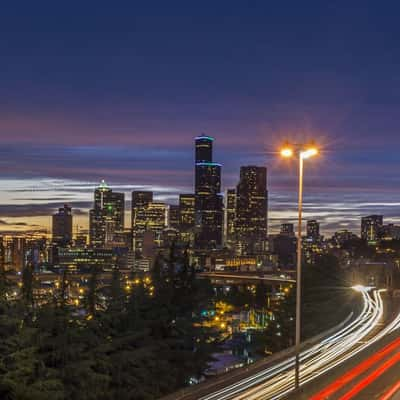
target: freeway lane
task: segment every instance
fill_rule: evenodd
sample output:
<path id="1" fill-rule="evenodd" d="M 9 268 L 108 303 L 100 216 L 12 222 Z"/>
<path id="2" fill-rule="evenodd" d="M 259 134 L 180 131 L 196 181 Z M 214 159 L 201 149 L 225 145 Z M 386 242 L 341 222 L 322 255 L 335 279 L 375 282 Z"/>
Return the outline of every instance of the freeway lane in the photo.
<path id="1" fill-rule="evenodd" d="M 380 400 L 400 400 L 400 381 L 395 381 L 398 379 L 399 371 L 396 371 L 396 376 L 394 380 L 396 383 L 392 386 L 391 386 L 386 390 L 385 391 L 381 397 L 380 395 Z"/>
<path id="2" fill-rule="evenodd" d="M 302 378 L 302 384 L 308 382 L 335 367 L 353 355 L 364 346 L 364 342 L 371 336 L 374 338 L 383 314 L 382 291 L 374 291 L 371 295 L 366 288 L 360 288 L 364 301 L 364 307 L 359 317 L 338 332 L 323 340 L 301 354 L 302 366 L 301 374 Z M 233 399 L 242 400 L 275 399 L 283 398 L 292 390 L 294 382 L 294 358 L 290 358 L 256 374 L 208 395 L 201 397 L 201 400 L 224 400 Z M 395 328 L 391 324 L 388 329 Z M 397 321 L 400 325 L 400 315 Z"/>
<path id="3" fill-rule="evenodd" d="M 391 356 L 382 363 L 378 365 L 364 377 L 347 391 L 344 395 L 340 397 L 340 400 L 362 399 L 369 399 L 381 397 L 378 393 L 375 392 L 374 383 L 376 383 L 385 376 L 386 373 L 397 366 L 400 361 L 400 352 L 398 351 Z"/>
<path id="4" fill-rule="evenodd" d="M 382 295 L 385 290 L 373 290 L 363 287 L 354 287 L 361 293 L 363 300 L 363 309 L 357 317 L 327 334 L 301 352 L 301 389 L 294 393 L 294 362 L 293 351 L 274 360 L 274 356 L 267 358 L 270 362 L 253 369 L 252 366 L 221 376 L 215 381 L 211 380 L 168 396 L 164 400 L 276 400 L 280 399 L 301 400 L 308 400 L 326 385 L 370 356 L 379 351 L 398 337 L 400 326 L 400 313 L 390 313 L 390 322 L 384 324 L 383 314 L 384 310 Z M 396 353 L 400 352 L 400 343 L 396 342 L 393 346 L 399 345 L 399 349 L 392 348 L 376 359 L 383 363 L 387 361 L 377 379 L 368 378 L 368 374 L 375 361 L 366 367 L 359 367 L 361 371 L 357 378 L 358 382 L 366 378 L 369 386 L 374 387 L 373 392 L 382 397 L 387 392 L 394 390 L 392 386 L 400 376 L 398 368 L 397 357 L 389 361 L 393 351 Z M 367 388 L 351 393 L 351 398 L 369 400 L 380 399 L 380 397 L 359 397 L 367 393 Z M 351 385 L 341 388 L 335 395 L 339 398 L 351 390 Z M 389 373 L 393 373 L 397 376 L 383 380 Z"/>
<path id="5" fill-rule="evenodd" d="M 375 352 L 371 355 L 366 357 L 357 365 L 342 375 L 316 394 L 310 397 L 310 400 L 329 400 L 374 399 L 390 399 L 400 387 L 391 385 L 391 377 L 386 374 L 393 369 L 398 379 L 398 365 L 400 362 L 400 337 L 396 339 Z M 390 385 L 388 389 L 382 390 L 382 384 L 385 382 Z M 397 382 L 395 377 L 394 382 Z"/>

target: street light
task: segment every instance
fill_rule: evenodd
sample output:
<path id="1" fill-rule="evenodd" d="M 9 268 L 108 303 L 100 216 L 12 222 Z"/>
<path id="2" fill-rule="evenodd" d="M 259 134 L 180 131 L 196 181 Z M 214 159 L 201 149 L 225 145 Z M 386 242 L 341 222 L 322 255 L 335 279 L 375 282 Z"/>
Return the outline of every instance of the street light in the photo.
<path id="1" fill-rule="evenodd" d="M 298 157 L 299 163 L 299 175 L 298 198 L 298 227 L 297 250 L 296 286 L 296 312 L 295 347 L 295 389 L 299 388 L 300 380 L 300 366 L 301 322 L 301 278 L 302 246 L 302 217 L 303 195 L 303 184 L 304 160 L 312 157 L 318 155 L 318 149 L 313 146 L 298 145 L 286 146 L 281 150 L 281 156 L 285 158 L 291 158 L 295 156 Z"/>

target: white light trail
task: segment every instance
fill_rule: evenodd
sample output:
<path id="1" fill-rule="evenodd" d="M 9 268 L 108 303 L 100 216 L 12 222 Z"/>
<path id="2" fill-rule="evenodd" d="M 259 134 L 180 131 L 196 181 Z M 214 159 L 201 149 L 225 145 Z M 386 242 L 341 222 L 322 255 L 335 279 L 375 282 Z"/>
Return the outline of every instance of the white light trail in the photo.
<path id="1" fill-rule="evenodd" d="M 361 351 L 387 334 L 400 327 L 400 315 L 389 325 L 374 336 L 370 337 L 373 332 L 378 326 L 383 316 L 383 304 L 381 293 L 385 290 L 377 290 L 370 294 L 371 288 L 359 286 L 353 288 L 363 295 L 363 308 L 359 316 L 349 324 L 310 348 L 301 353 L 301 386 L 335 367 Z M 294 356 L 279 363 L 225 388 L 203 397 L 199 400 L 226 400 L 230 399 L 241 400 L 266 400 L 279 399 L 291 392 L 294 386 Z"/>

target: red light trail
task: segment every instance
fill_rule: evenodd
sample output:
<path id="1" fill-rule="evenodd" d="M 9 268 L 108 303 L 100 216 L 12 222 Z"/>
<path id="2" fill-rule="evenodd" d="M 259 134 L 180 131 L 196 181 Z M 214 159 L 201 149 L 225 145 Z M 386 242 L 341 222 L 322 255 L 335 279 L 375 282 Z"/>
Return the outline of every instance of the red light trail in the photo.
<path id="1" fill-rule="evenodd" d="M 380 399 L 381 400 L 390 400 L 394 394 L 396 394 L 400 389 L 400 381 L 398 381 L 395 385 L 390 388 Z"/>
<path id="2" fill-rule="evenodd" d="M 377 353 L 367 359 L 339 378 L 327 387 L 317 394 L 313 396 L 310 400 L 323 400 L 328 398 L 350 382 L 384 358 L 386 356 L 391 353 L 395 350 L 400 347 L 400 337 L 385 347 Z M 343 400 L 348 398 L 346 396 L 340 399 Z M 400 353 L 398 355 L 400 358 Z"/>
<path id="3" fill-rule="evenodd" d="M 348 392 L 338 400 L 349 400 L 363 390 L 377 379 L 389 369 L 400 361 L 400 353 L 397 353 L 389 359 L 383 364 L 381 365 L 365 378 L 363 379 Z"/>

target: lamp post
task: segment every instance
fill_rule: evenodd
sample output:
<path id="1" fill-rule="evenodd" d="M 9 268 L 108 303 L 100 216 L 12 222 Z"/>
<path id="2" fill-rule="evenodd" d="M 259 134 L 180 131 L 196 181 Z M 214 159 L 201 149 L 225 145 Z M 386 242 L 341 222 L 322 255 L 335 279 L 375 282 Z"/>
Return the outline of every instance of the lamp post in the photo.
<path id="1" fill-rule="evenodd" d="M 301 287 L 302 257 L 302 219 L 303 197 L 303 186 L 304 164 L 304 160 L 319 154 L 317 148 L 297 144 L 292 146 L 285 146 L 281 151 L 281 156 L 286 158 L 297 157 L 299 161 L 298 180 L 298 226 L 297 249 L 296 283 L 296 316 L 295 339 L 295 388 L 298 389 L 300 385 L 300 372 L 301 328 Z"/>

